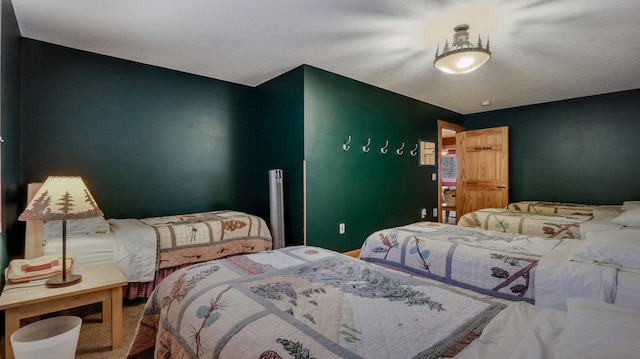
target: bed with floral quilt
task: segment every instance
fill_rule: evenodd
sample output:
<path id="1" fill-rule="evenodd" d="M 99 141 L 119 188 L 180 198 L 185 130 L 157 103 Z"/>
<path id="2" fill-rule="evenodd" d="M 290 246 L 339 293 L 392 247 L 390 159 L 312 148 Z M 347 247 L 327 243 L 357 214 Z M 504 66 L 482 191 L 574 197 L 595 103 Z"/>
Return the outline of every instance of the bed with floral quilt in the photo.
<path id="1" fill-rule="evenodd" d="M 296 246 L 258 253 L 236 256 L 198 264 L 181 269 L 168 276 L 155 290 L 147 302 L 128 353 L 128 358 L 318 358 L 435 358 L 453 356 L 480 334 L 485 325 L 506 306 L 500 300 L 365 262 L 331 251 L 314 247 Z"/>
<path id="2" fill-rule="evenodd" d="M 526 212 L 512 211 L 507 209 L 493 208 L 486 208 L 467 213 L 461 216 L 457 224 L 461 226 L 483 229 L 505 233 L 515 233 L 550 238 L 581 239 L 580 225 L 593 219 L 593 215 L 565 214 L 541 214 Z"/>
<path id="3" fill-rule="evenodd" d="M 419 222 L 413 224 L 380 230 L 373 233 L 364 242 L 360 251 L 360 259 L 465 288 L 504 299 L 525 301 L 533 303 L 535 299 L 534 281 L 537 265 L 542 256 L 556 248 L 563 240 L 496 232 L 473 228 L 430 222 Z"/>

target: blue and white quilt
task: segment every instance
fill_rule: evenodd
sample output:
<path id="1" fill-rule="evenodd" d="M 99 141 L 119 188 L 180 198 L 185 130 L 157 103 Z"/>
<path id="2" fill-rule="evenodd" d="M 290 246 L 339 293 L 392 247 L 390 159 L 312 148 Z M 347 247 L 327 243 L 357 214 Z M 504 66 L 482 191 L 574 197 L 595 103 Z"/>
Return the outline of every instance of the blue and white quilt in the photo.
<path id="1" fill-rule="evenodd" d="M 195 265 L 177 271 L 162 281 L 148 300 L 128 354 L 129 358 L 434 358 L 454 355 L 478 335 L 489 321 L 506 306 L 498 301 L 423 278 L 408 275 L 319 248 L 302 246 L 284 248 L 260 253 L 236 256 Z"/>
<path id="2" fill-rule="evenodd" d="M 536 269 L 539 259 L 562 243 L 562 239 L 550 239 L 521 235 L 504 233 L 431 222 L 420 222 L 409 225 L 385 229 L 375 232 L 368 237 L 361 248 L 360 259 L 433 279 L 497 297 L 512 300 L 521 300 L 533 303 L 535 298 L 534 283 Z"/>

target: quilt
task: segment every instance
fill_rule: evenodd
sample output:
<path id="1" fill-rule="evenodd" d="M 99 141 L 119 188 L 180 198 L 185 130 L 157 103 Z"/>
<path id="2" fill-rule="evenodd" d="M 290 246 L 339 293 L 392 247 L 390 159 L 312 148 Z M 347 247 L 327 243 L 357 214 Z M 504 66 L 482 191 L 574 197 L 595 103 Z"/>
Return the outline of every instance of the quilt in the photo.
<path id="1" fill-rule="evenodd" d="M 535 201 L 519 201 L 521 202 L 508 203 L 507 210 L 527 213 L 548 214 L 571 215 L 583 215 L 590 216 L 594 215 L 594 210 L 602 208 L 620 207 L 621 206 L 598 205 L 591 205 L 557 202 Z"/>
<path id="2" fill-rule="evenodd" d="M 439 223 L 427 222 L 420 222 L 404 226 L 380 230 L 373 233 L 368 237 L 361 248 L 360 259 L 465 288 L 504 299 L 534 302 L 535 298 L 534 282 L 537 265 L 542 256 L 551 251 L 563 241 L 559 239 L 546 239 L 537 237 L 502 233 Z"/>
<path id="3" fill-rule="evenodd" d="M 505 233 L 516 233 L 549 238 L 581 239 L 580 225 L 594 218 L 590 215 L 558 214 L 542 214 L 512 211 L 504 209 L 499 209 L 487 208 L 468 213 L 462 216 L 457 225 L 483 229 Z"/>
<path id="4" fill-rule="evenodd" d="M 262 218 L 240 212 L 225 210 L 219 211 L 141 219 L 140 221 L 154 229 L 157 237 L 157 254 L 156 269 L 172 268 L 194 263 L 216 259 L 231 255 L 259 252 L 272 249 L 272 239 L 268 227 Z"/>
<path id="5" fill-rule="evenodd" d="M 506 306 L 498 301 L 474 295 L 440 283 L 394 271 L 320 248 L 299 246 L 252 254 L 236 256 L 194 265 L 174 272 L 157 287 L 145 306 L 127 358 L 153 357 L 158 358 L 435 358 L 454 355 L 457 351 L 451 349 L 478 336 L 487 323 Z"/>

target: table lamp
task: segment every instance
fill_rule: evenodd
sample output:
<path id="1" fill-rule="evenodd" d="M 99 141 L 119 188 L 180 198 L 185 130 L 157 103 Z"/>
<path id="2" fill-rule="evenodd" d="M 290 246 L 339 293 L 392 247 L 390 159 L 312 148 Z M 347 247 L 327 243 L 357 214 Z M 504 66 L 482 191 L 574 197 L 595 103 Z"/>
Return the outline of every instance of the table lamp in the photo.
<path id="1" fill-rule="evenodd" d="M 81 177 L 77 176 L 49 176 L 18 219 L 24 221 L 30 220 L 51 221 L 58 220 L 62 221 L 62 273 L 49 279 L 45 284 L 49 287 L 60 287 L 75 284 L 81 282 L 81 275 L 67 273 L 66 258 L 67 220 L 74 219 L 83 219 L 103 216 L 103 212 L 98 207 L 94 199 L 85 185 Z"/>

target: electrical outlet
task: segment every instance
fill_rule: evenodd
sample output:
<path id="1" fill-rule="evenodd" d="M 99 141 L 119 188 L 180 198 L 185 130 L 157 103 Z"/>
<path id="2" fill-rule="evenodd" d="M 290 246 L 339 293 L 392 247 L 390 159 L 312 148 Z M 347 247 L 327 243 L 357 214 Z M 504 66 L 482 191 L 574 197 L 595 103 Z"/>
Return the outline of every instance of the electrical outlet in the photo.
<path id="1" fill-rule="evenodd" d="M 339 226 L 339 234 L 345 234 L 346 229 L 345 228 L 345 223 L 340 223 Z"/>
<path id="2" fill-rule="evenodd" d="M 432 173 L 432 181 L 436 181 L 437 179 L 437 175 L 436 173 Z"/>
<path id="3" fill-rule="evenodd" d="M 437 208 L 433 208 L 433 217 L 436 218 L 438 217 L 438 210 Z"/>
<path id="4" fill-rule="evenodd" d="M 427 215 L 427 211 L 426 208 L 423 208 L 421 211 L 421 218 L 424 219 L 425 219 Z"/>

